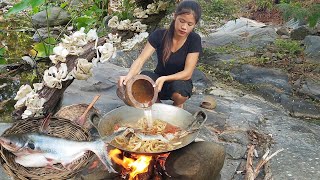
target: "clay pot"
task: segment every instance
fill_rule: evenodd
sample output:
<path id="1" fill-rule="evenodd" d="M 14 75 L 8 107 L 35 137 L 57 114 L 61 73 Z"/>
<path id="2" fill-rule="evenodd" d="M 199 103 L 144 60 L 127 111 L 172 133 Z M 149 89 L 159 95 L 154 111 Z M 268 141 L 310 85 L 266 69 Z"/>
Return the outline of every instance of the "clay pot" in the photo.
<path id="1" fill-rule="evenodd" d="M 125 104 L 138 108 L 147 108 L 151 106 L 155 103 L 158 97 L 158 93 L 156 88 L 154 86 L 153 88 L 154 82 L 149 76 L 139 74 L 133 77 L 124 85 L 120 87 L 118 87 L 117 92 L 118 97 L 123 100 Z"/>

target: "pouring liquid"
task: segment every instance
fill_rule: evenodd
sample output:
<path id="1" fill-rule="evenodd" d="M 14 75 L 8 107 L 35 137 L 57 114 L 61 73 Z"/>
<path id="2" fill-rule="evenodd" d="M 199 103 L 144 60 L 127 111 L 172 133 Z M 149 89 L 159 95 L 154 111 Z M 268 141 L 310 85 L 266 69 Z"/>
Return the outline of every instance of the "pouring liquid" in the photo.
<path id="1" fill-rule="evenodd" d="M 148 129 L 152 129 L 153 125 L 153 123 L 152 112 L 151 107 L 147 107 L 149 108 L 144 109 L 144 114 L 147 121 L 147 123 Z"/>

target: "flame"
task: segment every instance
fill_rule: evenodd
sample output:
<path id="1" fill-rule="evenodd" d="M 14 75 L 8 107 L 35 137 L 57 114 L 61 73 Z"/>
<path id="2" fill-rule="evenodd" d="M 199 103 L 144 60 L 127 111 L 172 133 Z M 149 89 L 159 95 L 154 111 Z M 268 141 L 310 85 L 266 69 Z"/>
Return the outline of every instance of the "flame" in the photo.
<path id="1" fill-rule="evenodd" d="M 110 150 L 109 155 L 114 162 L 122 166 L 127 170 L 130 171 L 130 175 L 129 180 L 133 180 L 138 174 L 144 173 L 148 171 L 148 167 L 152 158 L 152 156 L 136 155 L 136 159 L 129 158 L 125 157 L 122 159 L 118 158 L 121 153 L 122 152 L 118 149 L 112 149 L 114 150 Z"/>

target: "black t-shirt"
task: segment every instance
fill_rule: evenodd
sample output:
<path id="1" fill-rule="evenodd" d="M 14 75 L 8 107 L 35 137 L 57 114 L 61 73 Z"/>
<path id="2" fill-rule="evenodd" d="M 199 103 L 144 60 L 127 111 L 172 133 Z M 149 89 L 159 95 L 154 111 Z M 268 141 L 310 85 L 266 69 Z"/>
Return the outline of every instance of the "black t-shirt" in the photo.
<path id="1" fill-rule="evenodd" d="M 184 70 L 185 63 L 188 53 L 192 53 L 197 52 L 202 53 L 201 37 L 196 33 L 192 32 L 188 35 L 187 39 L 181 48 L 176 51 L 177 52 L 172 52 L 168 60 L 165 65 L 165 67 L 162 61 L 163 55 L 163 45 L 164 43 L 163 38 L 165 33 L 165 29 L 159 29 L 150 34 L 148 38 L 149 43 L 156 49 L 158 61 L 157 68 L 156 66 L 155 72 L 161 76 L 170 75 Z"/>

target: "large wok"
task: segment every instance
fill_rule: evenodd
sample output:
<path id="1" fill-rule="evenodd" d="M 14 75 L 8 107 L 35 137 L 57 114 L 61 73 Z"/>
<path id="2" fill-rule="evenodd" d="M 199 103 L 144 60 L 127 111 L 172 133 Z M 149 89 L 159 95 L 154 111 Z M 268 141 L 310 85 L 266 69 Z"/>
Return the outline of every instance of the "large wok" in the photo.
<path id="1" fill-rule="evenodd" d="M 199 111 L 193 115 L 186 111 L 180 108 L 170 105 L 157 103 L 152 106 L 152 118 L 161 120 L 167 122 L 184 130 L 190 131 L 191 133 L 177 140 L 182 143 L 171 150 L 167 150 L 150 153 L 143 152 L 139 151 L 134 152 L 121 146 L 114 141 L 111 142 L 110 145 L 121 150 L 128 152 L 139 154 L 157 154 L 164 153 L 178 149 L 183 147 L 189 144 L 194 141 L 198 134 L 200 128 L 207 118 L 206 114 L 202 111 Z M 114 132 L 114 126 L 125 126 L 136 125 L 138 120 L 145 116 L 144 114 L 144 110 L 128 106 L 123 106 L 109 112 L 103 117 L 101 118 L 99 122 L 96 126 L 101 137 L 112 135 Z"/>

